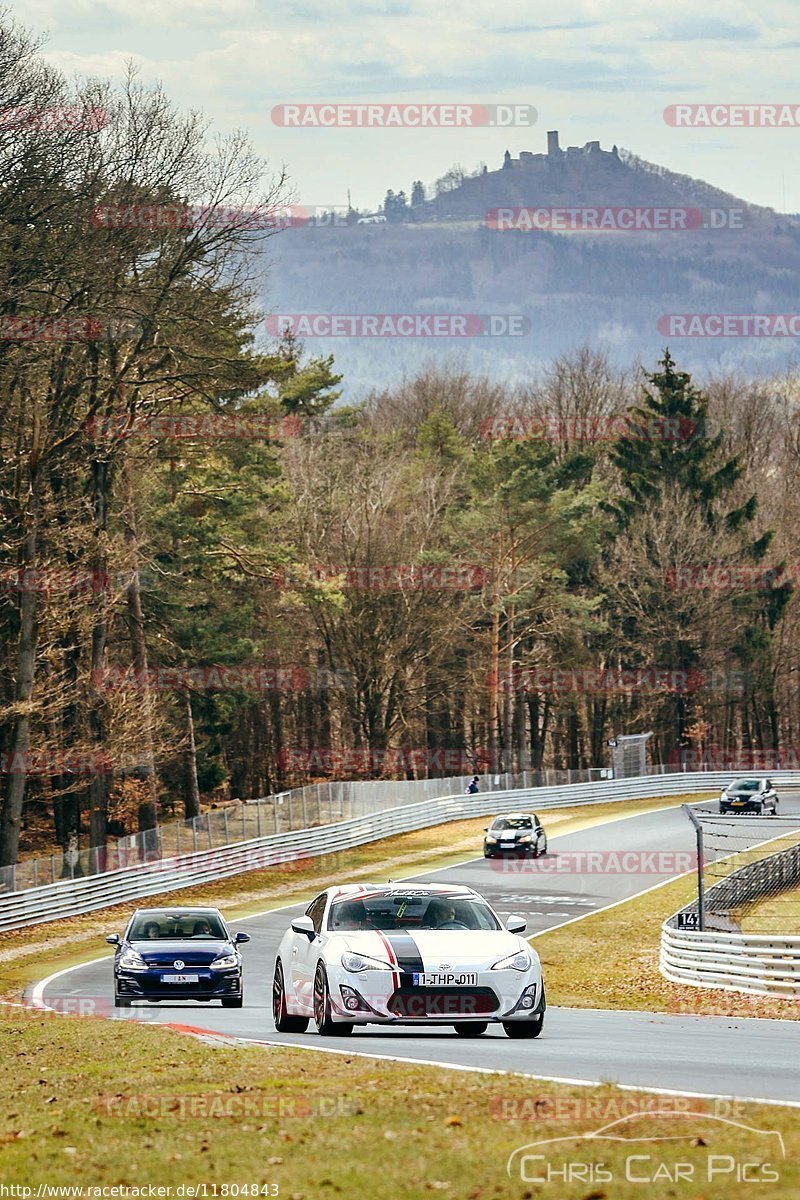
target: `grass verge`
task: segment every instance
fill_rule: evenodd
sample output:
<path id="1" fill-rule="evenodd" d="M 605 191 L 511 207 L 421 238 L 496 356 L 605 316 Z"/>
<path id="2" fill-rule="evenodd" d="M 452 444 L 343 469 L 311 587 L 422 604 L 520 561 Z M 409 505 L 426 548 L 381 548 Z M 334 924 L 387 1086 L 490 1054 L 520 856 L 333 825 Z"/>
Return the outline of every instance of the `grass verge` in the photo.
<path id="1" fill-rule="evenodd" d="M 290 1049 L 212 1046 L 167 1029 L 87 1018 L 15 1015 L 0 1008 L 0 1032 L 6 1050 L 0 1061 L 0 1180 L 35 1189 L 40 1184 L 81 1188 L 109 1186 L 180 1188 L 206 1184 L 205 1197 L 247 1195 L 242 1185 L 285 1200 L 309 1200 L 338 1195 L 353 1200 L 393 1200 L 439 1194 L 463 1200 L 501 1200 L 553 1195 L 562 1200 L 643 1197 L 653 1200 L 696 1197 L 720 1200 L 739 1194 L 735 1173 L 746 1160 L 765 1200 L 800 1193 L 799 1142 L 796 1110 L 651 1096 L 610 1087 L 579 1088 L 510 1076 L 474 1074 Z M 659 1134 L 679 1141 L 593 1144 L 578 1140 L 532 1150 L 546 1157 L 506 1176 L 507 1155 L 528 1143 L 589 1133 L 621 1116 L 647 1110 L 613 1131 L 631 1140 Z M 575 1162 L 579 1178 L 568 1183 L 559 1175 L 547 1187 L 526 1180 L 564 1167 Z M 640 1154 L 634 1174 L 653 1180 L 647 1184 L 626 1181 L 626 1158 Z M 783 1135 L 786 1160 L 774 1135 L 744 1132 L 740 1125 Z M 524 1049 L 526 1062 L 535 1059 L 536 1043 Z M 674 1181 L 676 1163 L 683 1163 L 683 1183 Z"/>

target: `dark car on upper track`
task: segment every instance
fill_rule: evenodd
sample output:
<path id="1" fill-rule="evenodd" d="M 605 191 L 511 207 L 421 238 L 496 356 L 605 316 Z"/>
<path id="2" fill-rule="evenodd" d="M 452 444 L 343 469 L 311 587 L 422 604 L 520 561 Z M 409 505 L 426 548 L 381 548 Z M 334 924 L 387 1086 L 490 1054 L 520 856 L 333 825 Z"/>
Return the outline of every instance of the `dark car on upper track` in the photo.
<path id="1" fill-rule="evenodd" d="M 719 813 L 752 813 L 777 815 L 778 797 L 770 779 L 763 777 L 748 777 L 735 780 L 722 791 L 719 804 Z"/>
<path id="2" fill-rule="evenodd" d="M 219 910 L 209 908 L 136 909 L 122 937 L 111 935 L 105 940 L 117 947 L 114 962 L 114 994 L 116 1007 L 128 1007 L 133 1000 L 220 1000 L 224 1007 L 241 1007 L 243 1003 L 242 959 L 236 945 L 250 940 L 248 934 L 230 932 Z"/>
<path id="3" fill-rule="evenodd" d="M 544 854 L 547 849 L 547 840 L 545 832 L 536 814 L 513 812 L 496 816 L 491 824 L 485 831 L 483 853 L 486 858 L 509 853 L 532 855 L 536 857 Z"/>

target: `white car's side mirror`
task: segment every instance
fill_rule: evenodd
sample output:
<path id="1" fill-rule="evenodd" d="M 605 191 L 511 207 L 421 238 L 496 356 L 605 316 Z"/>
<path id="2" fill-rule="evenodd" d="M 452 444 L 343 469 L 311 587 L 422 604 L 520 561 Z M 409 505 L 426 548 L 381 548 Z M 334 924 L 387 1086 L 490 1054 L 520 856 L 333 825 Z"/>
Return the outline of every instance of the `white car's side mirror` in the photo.
<path id="1" fill-rule="evenodd" d="M 527 922 L 525 918 L 517 915 L 510 915 L 506 921 L 506 927 L 509 932 L 516 933 L 520 933 L 524 932 L 527 926 Z"/>
<path id="2" fill-rule="evenodd" d="M 310 917 L 304 915 L 293 919 L 291 923 L 291 929 L 295 932 L 307 935 L 311 941 L 315 936 L 315 931 L 313 923 Z"/>

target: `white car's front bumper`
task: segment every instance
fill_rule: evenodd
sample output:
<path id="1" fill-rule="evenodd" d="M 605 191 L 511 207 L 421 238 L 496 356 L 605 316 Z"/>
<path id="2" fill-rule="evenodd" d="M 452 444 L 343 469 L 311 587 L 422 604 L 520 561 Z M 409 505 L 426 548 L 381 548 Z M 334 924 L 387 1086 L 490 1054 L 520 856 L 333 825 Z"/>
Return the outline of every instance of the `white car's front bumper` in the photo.
<path id="1" fill-rule="evenodd" d="M 425 985 L 415 981 L 414 975 L 403 974 L 393 979 L 393 972 L 369 971 L 359 973 L 339 972 L 329 981 L 332 1008 L 339 1019 L 358 1024 L 381 1023 L 432 1023 L 524 1021 L 541 1015 L 545 1008 L 544 990 L 540 971 L 521 972 L 508 969 L 476 973 L 475 981 L 461 986 Z"/>

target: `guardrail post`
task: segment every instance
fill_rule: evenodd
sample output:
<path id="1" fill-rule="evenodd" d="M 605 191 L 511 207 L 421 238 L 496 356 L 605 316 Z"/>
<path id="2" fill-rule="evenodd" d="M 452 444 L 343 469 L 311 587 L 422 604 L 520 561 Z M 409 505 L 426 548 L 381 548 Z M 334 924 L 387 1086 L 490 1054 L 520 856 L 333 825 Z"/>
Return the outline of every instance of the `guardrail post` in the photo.
<path id="1" fill-rule="evenodd" d="M 277 795 L 273 797 L 273 804 L 274 826 L 276 835 L 279 831 L 278 804 L 278 799 Z"/>
<path id="2" fill-rule="evenodd" d="M 699 930 L 703 932 L 705 928 L 704 911 L 704 890 L 703 867 L 704 860 L 703 837 L 703 829 L 701 824 L 694 812 L 688 805 L 682 805 L 695 828 L 696 838 L 697 872 Z"/>
<path id="3" fill-rule="evenodd" d="M 322 825 L 321 806 L 321 784 L 315 784 L 316 796 L 317 820 L 318 825 Z"/>
<path id="4" fill-rule="evenodd" d="M 293 813 L 292 792 L 291 788 L 286 794 L 288 797 L 288 827 L 290 831 L 293 829 Z"/>
<path id="5" fill-rule="evenodd" d="M 38 886 L 38 859 L 35 858 L 33 861 L 33 885 L 34 887 Z"/>
<path id="6" fill-rule="evenodd" d="M 181 853 L 180 846 L 180 831 L 181 823 L 179 820 L 175 822 L 175 853 L 177 857 Z"/>
<path id="7" fill-rule="evenodd" d="M 246 813 L 246 806 L 243 802 L 241 807 L 242 821 L 242 841 L 247 840 Z"/>
<path id="8" fill-rule="evenodd" d="M 224 807 L 223 812 L 223 820 L 225 840 L 225 844 L 228 845 L 230 840 L 229 837 L 228 809 Z"/>
<path id="9" fill-rule="evenodd" d="M 209 848 L 213 848 L 212 832 L 211 827 L 211 810 L 209 810 L 206 815 L 207 835 L 208 844 Z"/>
<path id="10" fill-rule="evenodd" d="M 262 836 L 261 815 L 262 803 L 260 799 L 256 804 L 257 822 L 257 835 L 259 838 Z"/>
<path id="11" fill-rule="evenodd" d="M 302 805 L 303 828 L 308 829 L 306 789 L 304 786 L 301 793 Z"/>
<path id="12" fill-rule="evenodd" d="M 196 852 L 198 848 L 197 829 L 197 822 L 200 818 L 195 816 L 192 820 L 193 848 L 194 851 Z"/>
<path id="13" fill-rule="evenodd" d="M 56 876 L 55 855 L 50 855 L 51 873 L 51 882 L 54 883 L 56 882 Z"/>

